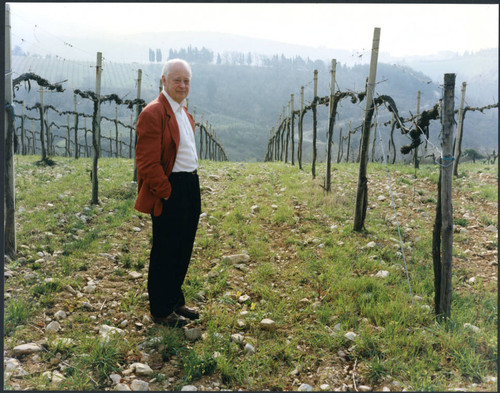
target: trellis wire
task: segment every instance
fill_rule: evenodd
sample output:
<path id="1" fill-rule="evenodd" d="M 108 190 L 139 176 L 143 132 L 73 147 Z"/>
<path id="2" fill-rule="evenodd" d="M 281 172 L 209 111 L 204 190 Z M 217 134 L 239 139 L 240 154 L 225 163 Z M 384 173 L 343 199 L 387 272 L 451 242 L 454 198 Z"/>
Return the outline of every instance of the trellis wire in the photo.
<path id="1" fill-rule="evenodd" d="M 380 135 L 377 139 L 378 139 L 381 147 L 388 181 L 388 185 L 391 197 L 391 205 L 394 211 L 394 215 L 396 222 L 399 239 L 402 254 L 406 276 L 410 293 L 411 302 L 414 303 L 412 290 L 410 281 L 404 249 L 404 245 L 402 240 L 400 227 L 399 222 L 397 215 L 396 205 L 394 199 L 391 183 L 391 179 L 388 168 L 387 159 L 385 155 L 385 151 L 383 146 L 381 132 Z M 377 120 L 378 112 L 378 108 L 376 107 L 375 100 L 373 100 L 373 104 L 376 108 L 375 113 L 375 121 Z"/>

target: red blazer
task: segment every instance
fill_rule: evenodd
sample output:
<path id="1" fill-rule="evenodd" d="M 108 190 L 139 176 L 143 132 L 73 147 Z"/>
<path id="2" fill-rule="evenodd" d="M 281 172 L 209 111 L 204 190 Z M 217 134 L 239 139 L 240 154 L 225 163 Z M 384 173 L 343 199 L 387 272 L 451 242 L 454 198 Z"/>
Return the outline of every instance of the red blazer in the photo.
<path id="1" fill-rule="evenodd" d="M 138 190 L 138 195 L 134 206 L 136 210 L 156 216 L 162 215 L 162 198 L 168 198 L 171 193 L 171 186 L 168 178 L 172 171 L 178 150 L 180 138 L 179 129 L 175 115 L 164 94 L 160 93 L 158 97 L 146 106 L 138 117 L 136 128 L 137 136 L 136 155 Z M 194 120 L 184 107 L 194 132 Z"/>

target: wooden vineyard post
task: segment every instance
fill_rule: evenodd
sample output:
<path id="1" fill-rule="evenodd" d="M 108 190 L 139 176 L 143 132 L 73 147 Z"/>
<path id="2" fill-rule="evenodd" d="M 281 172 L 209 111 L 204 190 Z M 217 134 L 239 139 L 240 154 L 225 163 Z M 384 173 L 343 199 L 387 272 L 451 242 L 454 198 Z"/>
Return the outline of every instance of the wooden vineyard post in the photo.
<path id="1" fill-rule="evenodd" d="M 102 53 L 97 51 L 96 79 L 96 100 L 93 104 L 97 106 L 97 111 L 95 111 L 95 115 L 93 119 L 92 131 L 93 139 L 93 153 L 92 186 L 92 195 L 91 204 L 98 204 L 98 161 L 100 154 L 100 98 L 101 82 L 102 60 Z"/>
<path id="2" fill-rule="evenodd" d="M 41 152 L 41 161 L 46 161 L 47 159 L 47 155 L 45 143 L 45 131 L 44 110 L 44 92 L 43 88 L 44 87 L 40 88 L 40 108 L 39 106 L 40 114 L 40 130 Z"/>
<path id="3" fill-rule="evenodd" d="M 205 127 L 205 159 L 209 159 L 208 153 L 209 147 L 209 140 L 208 125 L 209 123 L 207 119 Z"/>
<path id="4" fill-rule="evenodd" d="M 451 316 L 452 278 L 452 258 L 453 234 L 452 182 L 453 174 L 452 161 L 453 163 L 453 137 L 454 115 L 454 102 L 455 74 L 444 74 L 444 81 L 443 107 L 442 120 L 442 130 L 441 147 L 442 151 L 441 164 L 441 190 L 440 194 L 441 198 L 441 217 L 442 221 L 441 232 L 441 274 L 439 308 L 439 315 L 442 315 L 446 320 Z"/>
<path id="5" fill-rule="evenodd" d="M 419 168 L 418 151 L 418 147 L 417 145 L 414 149 L 414 155 L 413 160 L 414 164 L 414 168 L 417 169 Z M 420 89 L 417 93 L 417 117 L 420 113 L 420 105 L 421 93 Z"/>
<path id="6" fill-rule="evenodd" d="M 26 155 L 28 153 L 26 153 L 25 134 L 25 115 L 24 111 L 25 107 L 24 101 L 22 101 L 22 105 L 21 108 L 22 112 L 21 117 L 21 142 L 22 146 L 21 149 L 22 155 Z"/>
<path id="7" fill-rule="evenodd" d="M 4 224 L 5 255 L 12 257 L 16 254 L 17 250 L 16 241 L 15 208 L 14 144 L 14 135 L 15 131 L 14 120 L 14 110 L 12 104 L 13 98 L 12 83 L 11 60 L 10 23 L 10 5 L 6 3 L 5 14 L 5 68 L 6 72 L 5 81 L 5 108 L 4 112 L 5 148 L 4 163 L 5 167 L 4 190 L 4 205 L 5 211 Z"/>
<path id="8" fill-rule="evenodd" d="M 294 137 L 294 94 L 291 94 L 290 108 L 291 124 L 291 162 L 293 167 L 295 164 L 295 160 L 294 156 L 295 156 L 294 150 L 295 152 Z"/>
<path id="9" fill-rule="evenodd" d="M 289 140 L 290 138 L 290 119 L 287 115 L 286 117 L 286 112 L 285 113 L 285 121 L 286 137 L 285 142 L 286 140 L 285 147 L 285 163 L 289 162 L 288 161 Z M 288 105 L 288 110 L 290 114 L 290 102 Z M 286 107 L 284 107 L 284 112 L 285 110 L 286 111 Z"/>
<path id="10" fill-rule="evenodd" d="M 199 124 L 200 134 L 200 154 L 199 158 L 202 159 L 203 157 L 203 119 L 204 115 L 202 112 L 201 119 L 201 120 Z"/>
<path id="11" fill-rule="evenodd" d="M 140 112 L 140 106 L 139 102 L 141 94 L 142 69 L 138 69 L 137 90 L 137 101 L 138 103 L 136 109 L 136 115 L 135 122 L 137 128 L 137 122 Z M 137 182 L 137 166 L 135 154 L 134 155 L 134 167 L 133 180 Z M 137 129 L 136 127 L 134 146 L 134 150 L 137 143 Z M 162 84 L 160 79 L 160 93 L 162 89 L 162 87 L 161 89 Z"/>
<path id="12" fill-rule="evenodd" d="M 79 158 L 79 154 L 78 135 L 78 122 L 77 103 L 77 96 L 75 92 L 74 94 L 74 106 L 75 118 L 74 127 L 75 137 L 74 141 L 75 147 L 75 159 L 77 159 Z"/>
<path id="13" fill-rule="evenodd" d="M 393 155 L 392 164 L 394 164 L 396 160 L 396 151 L 394 139 L 394 135 L 395 121 L 395 116 L 393 112 L 391 115 L 391 124 L 390 122 L 391 128 L 389 146 L 389 152 L 391 152 L 392 150 Z"/>
<path id="14" fill-rule="evenodd" d="M 118 108 L 119 107 L 115 106 L 115 157 L 118 158 L 119 156 L 119 149 L 118 145 L 119 143 L 118 139 L 119 135 L 118 130 Z"/>
<path id="15" fill-rule="evenodd" d="M 299 123 L 298 127 L 299 137 L 298 156 L 299 164 L 299 169 L 303 170 L 302 165 L 302 155 L 303 133 L 303 126 L 304 104 L 304 86 L 301 86 L 301 102 L 299 118 Z"/>
<path id="16" fill-rule="evenodd" d="M 346 163 L 350 162 L 349 161 L 350 148 L 351 132 L 351 121 L 349 121 L 348 134 L 347 152 L 346 159 Z"/>
<path id="17" fill-rule="evenodd" d="M 317 131 L 317 88 L 318 70 L 314 70 L 314 90 L 312 107 L 313 115 L 313 147 L 312 170 L 312 174 L 313 180 L 316 176 L 316 161 L 317 151 L 316 147 Z"/>
<path id="18" fill-rule="evenodd" d="M 372 144 L 371 161 L 372 162 L 374 162 L 375 158 L 376 141 L 377 133 L 377 121 L 376 119 L 373 125 L 374 131 Z"/>
<path id="19" fill-rule="evenodd" d="M 340 128 L 339 137 L 339 143 L 337 159 L 337 164 L 340 163 L 341 159 L 343 155 L 343 141 L 342 132 L 342 128 Z"/>
<path id="20" fill-rule="evenodd" d="M 458 113 L 458 121 L 457 132 L 455 142 L 454 156 L 455 158 L 453 162 L 453 175 L 458 177 L 458 167 L 459 161 L 461 154 L 461 146 L 463 134 L 463 125 L 465 112 L 464 110 L 464 106 L 466 87 L 466 82 L 463 82 L 462 85 L 460 105 Z"/>
<path id="21" fill-rule="evenodd" d="M 363 230 L 368 200 L 367 174 L 368 154 L 368 150 L 370 134 L 371 122 L 374 110 L 373 98 L 376 76 L 380 36 L 380 28 L 375 28 L 374 31 L 368 83 L 366 89 L 366 103 L 362 130 L 361 143 L 360 166 L 358 181 L 354 221 L 353 229 L 359 232 Z"/>
<path id="22" fill-rule="evenodd" d="M 332 146 L 333 142 L 332 140 L 333 136 L 334 120 L 334 104 L 335 82 L 336 65 L 336 61 L 337 60 L 333 59 L 331 65 L 331 75 L 330 86 L 329 109 L 329 124 L 328 128 L 327 149 L 327 161 L 326 180 L 326 184 L 325 188 L 328 193 L 331 189 L 331 158 Z"/>
<path id="23" fill-rule="evenodd" d="M 70 116 L 68 113 L 67 118 L 67 132 L 66 149 L 66 157 L 68 157 L 71 155 L 70 148 Z"/>
<path id="24" fill-rule="evenodd" d="M 131 113 L 130 118 L 130 125 L 131 123 L 129 138 L 130 143 L 129 146 L 129 159 L 133 158 L 132 157 L 133 136 L 134 121 L 133 120 L 133 113 Z"/>

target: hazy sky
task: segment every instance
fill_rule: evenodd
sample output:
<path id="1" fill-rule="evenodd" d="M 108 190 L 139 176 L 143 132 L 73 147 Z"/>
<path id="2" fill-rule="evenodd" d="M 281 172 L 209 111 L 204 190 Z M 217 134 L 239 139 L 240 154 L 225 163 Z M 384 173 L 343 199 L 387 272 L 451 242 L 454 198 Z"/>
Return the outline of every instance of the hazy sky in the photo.
<path id="1" fill-rule="evenodd" d="M 370 50 L 374 27 L 381 27 L 380 51 L 389 53 L 393 56 L 426 55 L 448 50 L 460 53 L 499 46 L 499 6 L 494 4 L 316 4 L 293 4 L 279 3 L 275 4 L 183 3 L 50 3 L 38 2 L 34 3 L 11 3 L 11 22 L 14 32 L 22 28 L 27 41 L 37 43 L 37 32 L 50 33 L 60 37 L 89 35 L 93 32 L 117 36 L 136 33 L 180 31 L 210 31 L 235 34 L 315 47 L 319 46 L 357 51 Z"/>

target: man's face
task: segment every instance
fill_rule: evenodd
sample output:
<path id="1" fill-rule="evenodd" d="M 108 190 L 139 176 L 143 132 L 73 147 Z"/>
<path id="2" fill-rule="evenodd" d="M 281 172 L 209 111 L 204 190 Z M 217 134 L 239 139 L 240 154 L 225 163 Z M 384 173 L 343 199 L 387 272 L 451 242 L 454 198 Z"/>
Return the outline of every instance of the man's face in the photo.
<path id="1" fill-rule="evenodd" d="M 186 98 L 189 92 L 190 83 L 190 79 L 189 72 L 185 66 L 181 63 L 177 63 L 172 66 L 169 73 L 167 77 L 162 76 L 162 81 L 167 94 L 179 104 Z"/>

